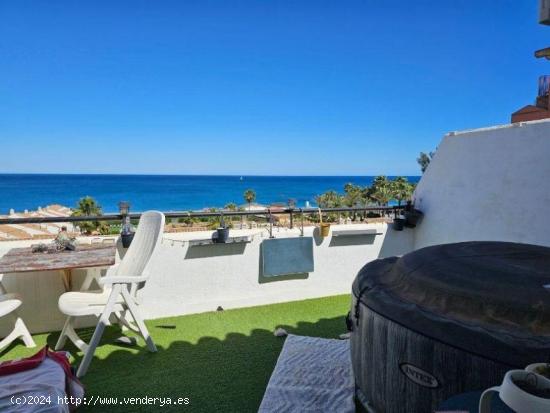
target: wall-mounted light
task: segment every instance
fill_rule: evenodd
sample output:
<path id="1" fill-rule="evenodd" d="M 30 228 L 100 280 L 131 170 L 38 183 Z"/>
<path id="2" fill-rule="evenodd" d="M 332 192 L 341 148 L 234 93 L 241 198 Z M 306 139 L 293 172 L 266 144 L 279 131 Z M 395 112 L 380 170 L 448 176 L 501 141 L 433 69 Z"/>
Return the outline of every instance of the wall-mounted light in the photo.
<path id="1" fill-rule="evenodd" d="M 129 214 L 130 208 L 130 203 L 126 201 L 122 201 L 118 203 L 120 215 L 124 216 Z"/>

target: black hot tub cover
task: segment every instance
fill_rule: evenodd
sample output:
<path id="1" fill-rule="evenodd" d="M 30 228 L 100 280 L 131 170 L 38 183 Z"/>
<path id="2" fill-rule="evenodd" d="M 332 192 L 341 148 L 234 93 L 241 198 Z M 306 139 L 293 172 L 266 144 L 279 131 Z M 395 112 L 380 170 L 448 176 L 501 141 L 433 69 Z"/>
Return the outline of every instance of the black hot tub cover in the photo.
<path id="1" fill-rule="evenodd" d="M 357 305 L 364 305 L 387 318 L 419 333 L 453 346 L 523 369 L 523 362 L 550 362 L 550 248 L 532 245 L 502 242 L 465 242 L 428 247 L 407 254 L 400 258 L 394 257 L 373 261 L 364 266 L 354 282 L 353 291 L 358 300 Z"/>

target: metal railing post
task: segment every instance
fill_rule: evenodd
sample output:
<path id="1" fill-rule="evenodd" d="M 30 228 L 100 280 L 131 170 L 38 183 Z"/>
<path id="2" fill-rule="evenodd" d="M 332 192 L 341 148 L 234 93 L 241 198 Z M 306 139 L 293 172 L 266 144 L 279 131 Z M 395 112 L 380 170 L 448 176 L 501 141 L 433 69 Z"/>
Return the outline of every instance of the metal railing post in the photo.
<path id="1" fill-rule="evenodd" d="M 303 210 L 304 209 L 300 208 L 301 218 L 301 232 L 300 236 L 304 236 L 304 219 Z"/>
<path id="2" fill-rule="evenodd" d="M 271 211 L 271 209 L 268 209 L 269 219 L 269 238 L 274 238 L 273 233 L 273 219 Z"/>

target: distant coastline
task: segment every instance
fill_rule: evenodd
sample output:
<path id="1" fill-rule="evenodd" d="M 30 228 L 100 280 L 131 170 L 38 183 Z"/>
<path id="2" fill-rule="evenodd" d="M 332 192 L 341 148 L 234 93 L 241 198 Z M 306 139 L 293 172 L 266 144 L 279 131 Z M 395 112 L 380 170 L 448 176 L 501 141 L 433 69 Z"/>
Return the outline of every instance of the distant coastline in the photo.
<path id="1" fill-rule="evenodd" d="M 330 190 L 342 191 L 344 185 L 349 182 L 363 186 L 372 184 L 373 176 L 244 176 L 241 181 L 240 175 L 128 175 L 106 174 L 0 174 L 0 214 L 7 214 L 11 208 L 17 211 L 35 210 L 39 207 L 51 204 L 62 204 L 70 207 L 74 206 L 78 199 L 87 195 L 94 197 L 102 207 L 105 213 L 116 212 L 118 202 L 122 200 L 130 201 L 134 212 L 155 209 L 164 211 L 199 210 L 210 207 L 221 207 L 230 202 L 243 204 L 242 194 L 245 189 L 252 188 L 257 194 L 257 202 L 263 204 L 285 203 L 290 199 L 296 200 L 298 206 L 304 206 L 306 202 L 313 203 L 315 196 Z M 410 182 L 418 182 L 420 176 L 407 176 Z"/>

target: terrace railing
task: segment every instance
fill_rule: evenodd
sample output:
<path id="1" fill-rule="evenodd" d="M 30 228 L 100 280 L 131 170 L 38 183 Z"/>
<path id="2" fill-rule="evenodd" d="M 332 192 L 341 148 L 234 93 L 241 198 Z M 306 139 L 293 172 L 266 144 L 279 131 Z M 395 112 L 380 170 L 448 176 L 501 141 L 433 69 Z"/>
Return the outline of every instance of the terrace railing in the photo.
<path id="1" fill-rule="evenodd" d="M 323 213 L 323 214 L 338 213 L 362 213 L 366 214 L 370 212 L 378 213 L 382 216 L 395 216 L 405 208 L 403 204 L 402 206 L 377 206 L 355 207 L 327 208 L 271 208 L 259 210 L 244 210 L 232 211 L 228 210 L 206 211 L 177 211 L 163 212 L 167 219 L 184 218 L 237 217 L 251 216 L 262 217 L 269 220 L 273 215 L 290 215 L 291 228 L 292 227 L 293 217 L 297 215 L 309 215 Z M 141 213 L 132 213 L 125 215 L 119 213 L 117 214 L 107 214 L 90 216 L 42 217 L 14 217 L 0 218 L 0 225 L 9 224 L 30 224 L 53 223 L 75 223 L 87 221 L 111 221 L 124 220 L 128 218 L 133 220 L 141 218 Z"/>

